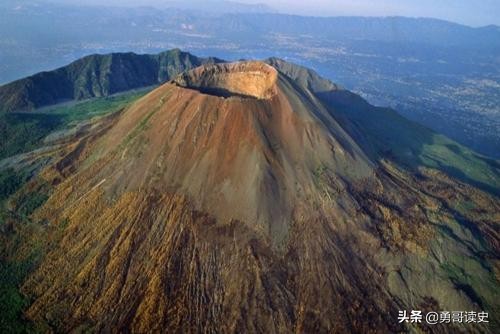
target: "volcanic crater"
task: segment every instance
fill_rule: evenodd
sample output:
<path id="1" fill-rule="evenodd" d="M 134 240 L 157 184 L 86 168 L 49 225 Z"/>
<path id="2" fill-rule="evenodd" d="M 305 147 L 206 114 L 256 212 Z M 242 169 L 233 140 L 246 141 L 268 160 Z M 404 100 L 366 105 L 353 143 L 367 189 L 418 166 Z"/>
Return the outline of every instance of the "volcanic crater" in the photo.
<path id="1" fill-rule="evenodd" d="M 226 98 L 234 97 L 260 99 L 269 99 L 276 94 L 276 83 L 278 76 L 277 70 L 271 66 L 262 62 L 254 61 L 249 61 L 245 62 L 229 63 L 216 64 L 200 67 L 188 72 L 183 73 L 172 81 L 178 86 L 199 91 L 203 94 L 211 95 Z"/>

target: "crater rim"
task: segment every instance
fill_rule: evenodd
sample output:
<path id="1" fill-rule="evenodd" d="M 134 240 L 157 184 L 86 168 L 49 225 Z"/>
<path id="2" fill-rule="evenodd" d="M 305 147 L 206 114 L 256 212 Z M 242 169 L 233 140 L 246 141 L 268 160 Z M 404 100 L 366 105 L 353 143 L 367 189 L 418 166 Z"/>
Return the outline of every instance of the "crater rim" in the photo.
<path id="1" fill-rule="evenodd" d="M 230 98 L 234 97 L 256 99 L 269 99 L 276 95 L 277 90 L 276 85 L 278 74 L 277 70 L 273 67 L 261 61 L 241 61 L 239 62 L 211 64 L 203 65 L 194 69 L 182 73 L 173 80 L 174 84 L 180 87 L 198 91 L 202 94 L 216 96 L 222 98 Z"/>

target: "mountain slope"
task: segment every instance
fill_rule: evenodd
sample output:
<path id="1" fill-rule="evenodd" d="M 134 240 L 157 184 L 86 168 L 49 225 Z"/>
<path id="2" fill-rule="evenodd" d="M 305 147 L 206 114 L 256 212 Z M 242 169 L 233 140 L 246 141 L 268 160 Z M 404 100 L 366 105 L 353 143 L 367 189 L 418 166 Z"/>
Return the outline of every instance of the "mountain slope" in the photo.
<path id="1" fill-rule="evenodd" d="M 70 100 L 78 100 L 106 96 L 133 89 L 156 85 L 165 82 L 182 71 L 193 68 L 205 63 L 220 62 L 216 59 L 207 59 L 199 58 L 187 53 L 176 49 L 153 55 L 139 55 L 132 53 L 116 53 L 105 55 L 93 55 L 82 58 L 68 65 L 52 71 L 44 72 L 0 86 L 0 110 L 5 112 L 30 110 Z"/>
<path id="2" fill-rule="evenodd" d="M 205 65 L 179 75 L 110 118 L 103 119 L 103 125 L 67 145 L 65 154 L 41 173 L 37 182 L 53 185 L 46 202 L 29 217 L 40 226 L 32 241 L 46 249 L 39 266 L 27 278 L 22 289 L 33 302 L 27 311 L 27 317 L 43 328 L 59 331 L 208 332 L 364 332 L 396 332 L 415 327 L 432 332 L 494 332 L 498 322 L 499 237 L 500 205 L 499 198 L 462 182 L 422 159 L 428 132 L 390 111 L 370 106 L 360 98 L 319 77 L 313 72 L 274 58 L 268 61 Z M 398 310 L 489 310 L 490 324 L 451 324 L 430 326 L 397 322 Z M 499 165 L 470 153 L 469 166 L 479 166 L 493 179 L 492 187 L 498 189 Z M 11 199 L 11 208 L 37 185 L 32 181 Z M 467 173 L 463 166 L 444 155 L 441 161 Z M 470 177 L 481 182 L 480 176 L 468 173 Z"/>

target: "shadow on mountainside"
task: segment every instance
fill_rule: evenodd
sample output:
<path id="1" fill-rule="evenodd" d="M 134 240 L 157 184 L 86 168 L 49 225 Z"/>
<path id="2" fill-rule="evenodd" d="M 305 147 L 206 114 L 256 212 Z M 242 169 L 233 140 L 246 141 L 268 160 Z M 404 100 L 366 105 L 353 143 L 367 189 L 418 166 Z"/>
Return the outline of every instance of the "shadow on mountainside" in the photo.
<path id="1" fill-rule="evenodd" d="M 416 171 L 419 166 L 439 169 L 449 175 L 463 182 L 500 197 L 500 162 L 480 155 L 443 136 L 438 134 L 423 126 L 408 120 L 391 109 L 372 106 L 360 96 L 345 90 L 336 90 L 316 93 L 341 125 L 373 160 L 387 158 L 404 167 Z"/>

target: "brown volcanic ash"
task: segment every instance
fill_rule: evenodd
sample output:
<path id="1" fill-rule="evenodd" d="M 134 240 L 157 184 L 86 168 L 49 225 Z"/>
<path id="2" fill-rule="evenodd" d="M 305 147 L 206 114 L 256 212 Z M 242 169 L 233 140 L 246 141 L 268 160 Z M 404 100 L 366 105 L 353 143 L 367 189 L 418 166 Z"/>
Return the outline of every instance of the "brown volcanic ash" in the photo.
<path id="1" fill-rule="evenodd" d="M 123 112 L 109 131 L 89 142 L 67 161 L 46 171 L 45 178 L 64 179 L 35 217 L 50 222 L 49 230 L 57 231 L 65 226 L 64 234 L 50 238 L 51 250 L 23 288 L 34 300 L 27 316 L 62 331 L 89 329 L 100 331 L 169 332 L 259 332 L 273 333 L 306 332 L 392 332 L 405 328 L 397 323 L 397 310 L 419 307 L 441 309 L 478 309 L 477 303 L 459 290 L 448 277 L 435 275 L 422 284 L 426 261 L 434 251 L 436 228 L 427 217 L 431 211 L 440 219 L 450 219 L 438 186 L 456 183 L 442 175 L 427 173 L 417 182 L 413 176 L 388 163 L 373 162 L 335 119 L 335 114 L 315 96 L 317 90 L 337 90 L 336 86 L 300 68 L 284 63 L 240 62 L 199 67 L 156 89 Z M 488 200 L 478 191 L 459 187 L 457 197 L 469 190 L 483 200 L 485 210 L 498 210 L 498 201 Z M 462 251 L 449 247 L 450 254 Z M 438 326 L 436 330 L 457 329 Z"/>

